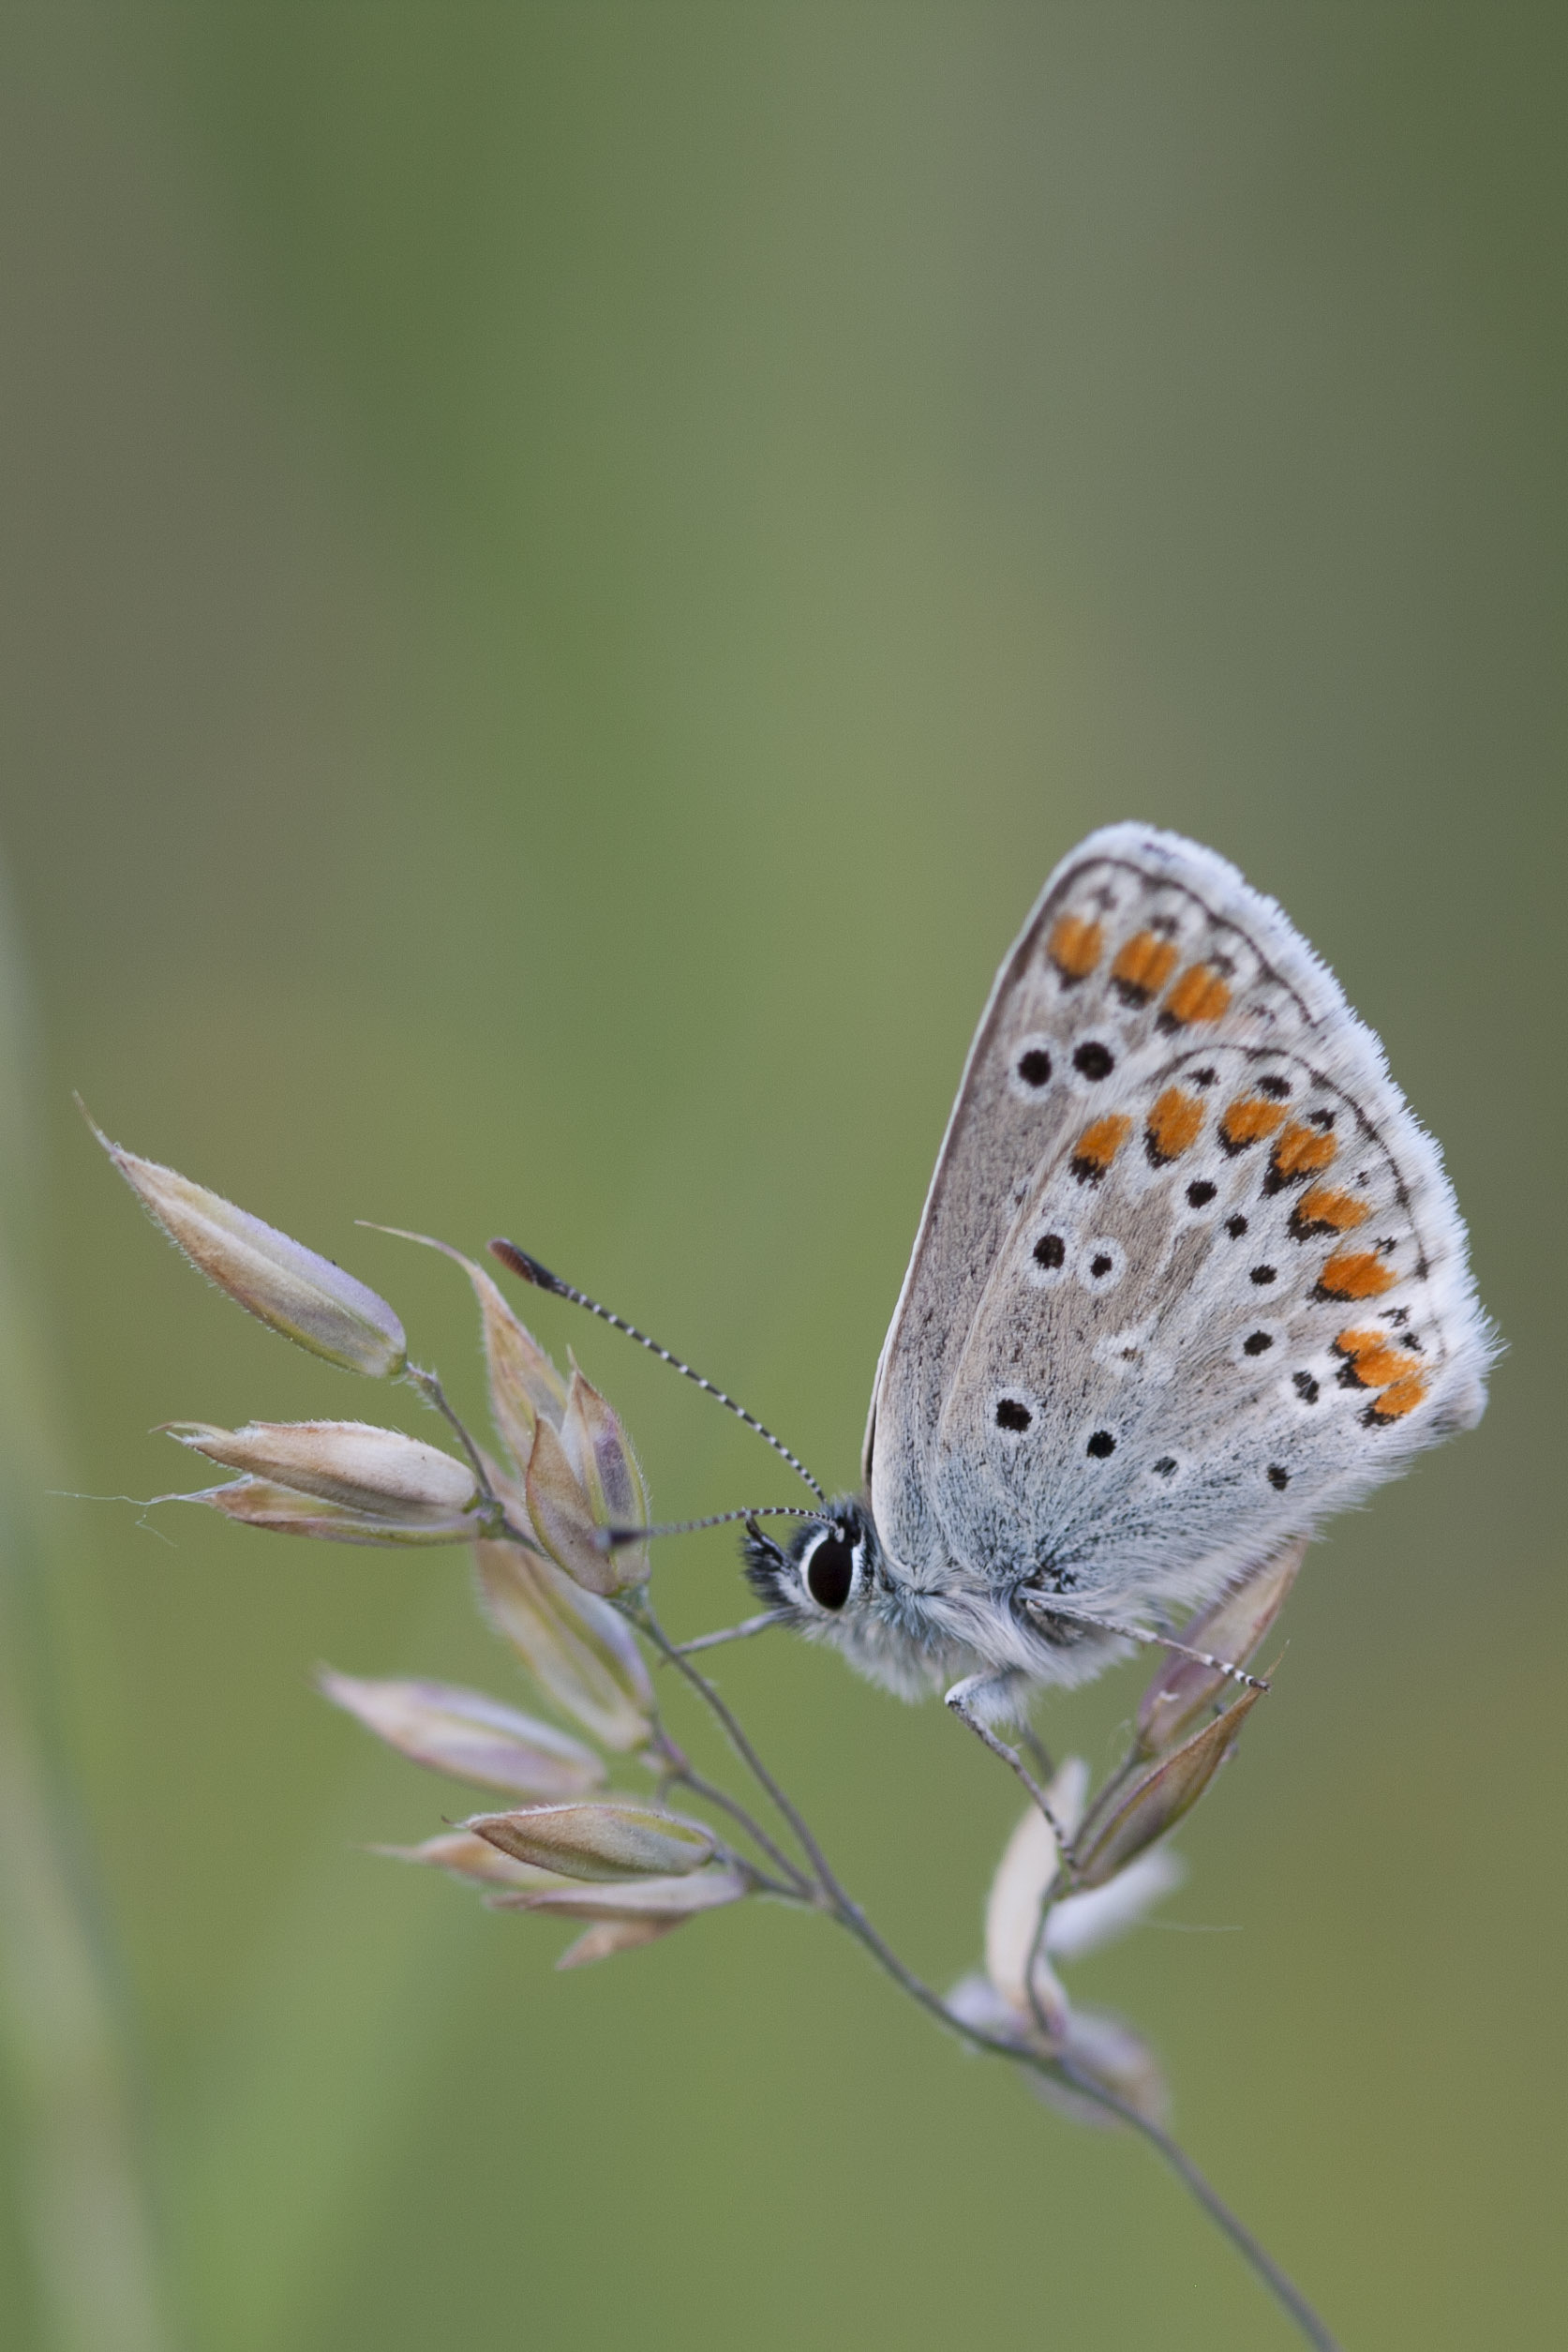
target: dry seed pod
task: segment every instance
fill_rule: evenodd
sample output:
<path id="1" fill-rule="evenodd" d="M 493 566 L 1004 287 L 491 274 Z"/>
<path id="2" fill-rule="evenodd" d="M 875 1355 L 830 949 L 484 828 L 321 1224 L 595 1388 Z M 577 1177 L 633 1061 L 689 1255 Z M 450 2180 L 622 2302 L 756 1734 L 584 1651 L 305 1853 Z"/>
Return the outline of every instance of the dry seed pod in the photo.
<path id="1" fill-rule="evenodd" d="M 520 1909 L 587 1920 L 663 1919 L 674 1925 L 696 1913 L 739 1901 L 750 1892 L 750 1882 L 738 1867 L 715 1865 L 686 1876 L 585 1885 L 497 1898 L 497 1908 Z"/>
<path id="2" fill-rule="evenodd" d="M 516 1859 L 577 1879 L 615 1880 L 633 1876 L 665 1879 L 699 1870 L 714 1854 L 714 1839 L 705 1825 L 631 1800 L 612 1798 L 591 1803 L 557 1805 L 474 1817 L 462 1825 Z"/>
<path id="3" fill-rule="evenodd" d="M 1068 1964 L 1091 1954 L 1141 1922 L 1155 1904 L 1183 1882 L 1186 1871 L 1179 1856 L 1163 1846 L 1145 1850 L 1106 1883 L 1068 1895 L 1052 1907 L 1044 1945 L 1050 1958 Z"/>
<path id="4" fill-rule="evenodd" d="M 471 1467 L 441 1449 L 396 1431 L 357 1422 L 253 1423 L 234 1431 L 198 1422 L 165 1423 L 162 1430 L 186 1446 L 220 1464 L 373 1518 L 415 1529 L 450 1526 L 454 1522 L 471 1536 L 479 1495 Z"/>
<path id="5" fill-rule="evenodd" d="M 481 1311 L 492 1419 L 520 1476 L 527 1471 L 537 1420 L 543 1416 L 559 1429 L 566 1412 L 567 1388 L 551 1359 L 518 1318 L 485 1269 L 441 1239 L 381 1225 L 375 1229 L 441 1251 L 467 1272 Z"/>
<path id="6" fill-rule="evenodd" d="M 605 1770 L 600 1758 L 569 1735 L 479 1693 L 457 1686 L 420 1681 L 363 1680 L 323 1670 L 317 1678 L 321 1693 L 408 1758 L 468 1782 L 545 1801 L 584 1795 L 603 1783 Z"/>
<path id="7" fill-rule="evenodd" d="M 640 1947 L 668 1935 L 684 1923 L 683 1917 L 629 1917 L 599 1921 L 588 1927 L 559 1957 L 554 1964 L 558 1971 L 577 1969 Z"/>
<path id="8" fill-rule="evenodd" d="M 596 1525 L 588 1492 L 560 1437 L 550 1424 L 542 1420 L 537 1426 L 526 1483 L 529 1515 L 535 1533 L 554 1561 L 575 1580 L 590 1592 L 604 1596 L 627 1589 L 639 1579 L 626 1574 L 627 1552 L 602 1550 L 596 1539 Z"/>
<path id="9" fill-rule="evenodd" d="M 1060 1859 L 1055 1836 L 1038 1807 L 1031 1803 L 1010 1838 L 991 1885 L 985 1914 L 985 1963 L 991 1984 L 1014 2011 L 1030 2013 L 1028 1974 L 1043 1898 L 1057 1874 Z M 1080 1759 L 1067 1760 L 1047 1792 L 1057 1820 L 1069 1834 L 1081 1816 L 1087 1787 L 1087 1768 Z M 1048 2020 L 1066 2008 L 1065 1995 L 1041 1954 L 1035 1956 L 1034 1994 Z"/>
<path id="10" fill-rule="evenodd" d="M 584 1589 L 554 1564 L 507 1541 L 477 1543 L 475 1553 L 484 1605 L 493 1625 L 513 1644 L 541 1689 L 596 1740 L 623 1753 L 643 1745 L 651 1734 L 652 1689 L 635 1638 L 620 1615 L 608 1604 Z"/>
<path id="11" fill-rule="evenodd" d="M 1271 1559 L 1252 1570 L 1181 1630 L 1184 1642 L 1238 1668 L 1246 1665 L 1268 1633 L 1292 1586 L 1310 1539 L 1304 1536 L 1293 1539 Z M 1170 1654 L 1143 1694 L 1137 1719 L 1136 1738 L 1139 1753 L 1151 1757 L 1176 1742 L 1230 1686 L 1230 1677 L 1200 1661 Z"/>
<path id="12" fill-rule="evenodd" d="M 1120 2019 L 1105 2014 L 1073 2007 L 1060 2058 L 1073 2072 L 1114 2096 L 1156 2126 L 1163 2128 L 1169 2120 L 1170 2097 L 1163 2073 L 1149 2045 Z M 1070 2083 L 1033 2075 L 1029 2086 L 1052 2106 L 1080 2121 L 1101 2127 L 1113 2126 L 1116 2119 L 1086 2094 L 1075 2091 Z"/>
<path id="13" fill-rule="evenodd" d="M 397 1547 L 436 1545 L 472 1541 L 474 1530 L 471 1516 L 455 1513 L 449 1520 L 411 1524 L 406 1519 L 358 1511 L 268 1480 L 246 1476 L 222 1486 L 157 1499 L 198 1503 L 213 1507 L 237 1522 L 272 1532 L 353 1544 Z"/>
<path id="14" fill-rule="evenodd" d="M 462 1880 L 514 1892 L 535 1891 L 565 1883 L 559 1874 L 520 1863 L 471 1833 L 457 1831 L 436 1835 L 411 1847 L 380 1844 L 367 1849 L 377 1855 L 444 1870 Z"/>
<path id="15" fill-rule="evenodd" d="M 561 1442 L 588 1494 L 590 1512 L 596 1526 L 635 1527 L 648 1524 L 648 1506 L 643 1479 L 623 1427 L 601 1393 L 587 1380 L 574 1360 L 566 1413 L 561 1425 Z M 646 1543 L 618 1548 L 615 1557 L 616 1589 L 625 1589 L 647 1579 L 650 1566 Z"/>
<path id="16" fill-rule="evenodd" d="M 1002 1994 L 985 1972 L 970 1971 L 951 1988 L 945 2004 L 948 2015 L 957 2025 L 973 2032 L 1011 2042 L 1020 2048 L 1048 2053 L 1056 2045 L 1052 2036 L 1042 2036 L 1038 2020 L 1026 2006 L 1021 2009 Z"/>
<path id="17" fill-rule="evenodd" d="M 1097 1807 L 1078 1842 L 1076 1880 L 1081 1888 L 1098 1888 L 1115 1877 L 1136 1856 L 1161 1837 L 1201 1798 L 1262 1692 L 1249 1688 L 1221 1715 L 1128 1782 L 1112 1787 L 1106 1810 Z"/>
<path id="18" fill-rule="evenodd" d="M 199 1269 L 242 1307 L 276 1331 L 326 1360 L 373 1377 L 396 1376 L 407 1367 L 406 1340 L 400 1321 L 387 1303 L 336 1265 L 216 1193 L 110 1141 L 89 1119 L 93 1133 L 154 1220 Z"/>

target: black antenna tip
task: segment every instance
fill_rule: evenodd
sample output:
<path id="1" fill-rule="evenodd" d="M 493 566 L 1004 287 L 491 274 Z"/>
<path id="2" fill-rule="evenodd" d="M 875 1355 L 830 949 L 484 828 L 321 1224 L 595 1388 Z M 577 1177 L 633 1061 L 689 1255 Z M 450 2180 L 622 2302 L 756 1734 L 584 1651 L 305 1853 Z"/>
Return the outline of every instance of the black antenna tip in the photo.
<path id="1" fill-rule="evenodd" d="M 506 1237 L 490 1239 L 487 1246 L 490 1254 L 500 1263 L 525 1281 L 547 1292 L 563 1295 L 568 1287 L 537 1260 Z"/>

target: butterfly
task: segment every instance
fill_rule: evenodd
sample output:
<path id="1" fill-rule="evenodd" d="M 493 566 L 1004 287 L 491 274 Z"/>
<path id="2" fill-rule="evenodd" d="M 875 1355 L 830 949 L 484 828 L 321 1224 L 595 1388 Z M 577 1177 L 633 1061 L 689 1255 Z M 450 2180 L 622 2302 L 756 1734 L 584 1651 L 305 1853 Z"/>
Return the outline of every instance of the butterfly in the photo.
<path id="1" fill-rule="evenodd" d="M 1381 1044 L 1284 912 L 1215 852 L 1172 833 L 1126 822 L 1092 833 L 1053 873 L 996 979 L 966 1062 L 874 1383 L 864 1442 L 862 1492 L 834 1501 L 784 1548 L 752 1524 L 742 1555 L 754 1590 L 799 1632 L 834 1645 L 861 1672 L 907 1698 L 940 1689 L 977 1726 L 1019 1717 L 1036 1686 L 1083 1682 L 1126 1651 L 1127 1620 L 1166 1627 L 1404 1468 L 1418 1450 L 1480 1419 L 1495 1340 L 1468 1268 L 1466 1232 L 1439 1155 L 1389 1074 Z"/>

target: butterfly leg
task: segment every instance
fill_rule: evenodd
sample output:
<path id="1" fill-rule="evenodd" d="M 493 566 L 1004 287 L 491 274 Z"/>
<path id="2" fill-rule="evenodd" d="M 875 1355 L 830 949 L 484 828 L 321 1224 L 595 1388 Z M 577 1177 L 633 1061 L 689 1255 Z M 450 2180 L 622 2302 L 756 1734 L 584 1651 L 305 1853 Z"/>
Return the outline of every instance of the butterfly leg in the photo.
<path id="1" fill-rule="evenodd" d="M 1019 1778 L 1049 1825 L 1063 1861 L 1070 1865 L 1072 1859 L 1072 1842 L 1052 1806 L 1045 1791 L 1029 1770 L 1018 1749 L 1008 1745 L 983 1719 L 983 1715 L 1012 1692 L 1012 1677 L 976 1673 L 955 1684 L 945 1695 L 945 1704 L 957 1718 L 967 1726 Z"/>

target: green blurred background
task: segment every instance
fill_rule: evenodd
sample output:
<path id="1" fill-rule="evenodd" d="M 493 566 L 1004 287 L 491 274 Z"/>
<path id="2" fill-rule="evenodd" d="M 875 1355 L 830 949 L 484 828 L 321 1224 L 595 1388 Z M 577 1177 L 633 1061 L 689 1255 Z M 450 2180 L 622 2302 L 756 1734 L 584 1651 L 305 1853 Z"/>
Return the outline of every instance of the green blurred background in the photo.
<path id="1" fill-rule="evenodd" d="M 460 1279 L 351 1221 L 411 1224 L 471 1248 L 503 1229 L 696 1358 L 842 1483 L 963 1049 L 994 966 L 1050 864 L 1091 825 L 1130 814 L 1193 831 L 1277 894 L 1338 971 L 1446 1149 L 1508 1352 L 1486 1424 L 1331 1532 L 1290 1609 L 1288 1662 L 1237 1767 L 1183 1841 L 1192 1871 L 1168 1919 L 1077 1972 L 1079 1990 L 1140 2020 L 1170 2060 L 1183 2136 L 1353 2346 L 1557 2345 L 1563 2337 L 1561 1068 L 1567 17 L 1556 7 L 869 6 L 55 5 L 6 10 L 0 114 L 0 699 L 11 939 L 4 1848 L 11 1878 L 0 2307 L 18 2352 L 260 2352 L 449 2345 L 1241 2346 L 1294 2339 L 1143 2150 L 1068 2125 L 935 2033 L 826 1927 L 759 1907 L 581 1976 L 550 1971 L 561 1935 L 359 1850 L 431 1833 L 465 1795 L 381 1752 L 310 1693 L 312 1662 L 521 1686 L 471 1612 L 463 1558 L 326 1550 L 52 1491 L 146 1495 L 183 1479 L 157 1420 L 382 1409 L 224 1307 L 156 1240 L 74 1119 L 73 1085 L 106 1126 L 352 1265 L 477 1410 L 477 1353 Z M 1016 1808 L 1003 1775 L 935 1710 L 906 1711 L 784 1642 L 735 1655 L 723 1677 L 878 1920 L 939 1984 L 974 1962 L 983 1887 Z M 630 1348 L 543 1301 L 533 1320 L 622 1406 L 666 1513 L 790 1495 L 756 1442 Z M 728 1621 L 740 1598 L 725 1536 L 663 1557 L 665 1612 L 683 1630 Z M 1137 1670 L 1047 1712 L 1047 1736 L 1109 1761 Z"/>

